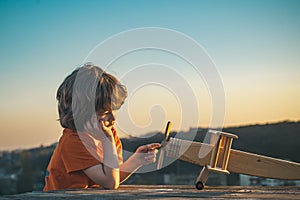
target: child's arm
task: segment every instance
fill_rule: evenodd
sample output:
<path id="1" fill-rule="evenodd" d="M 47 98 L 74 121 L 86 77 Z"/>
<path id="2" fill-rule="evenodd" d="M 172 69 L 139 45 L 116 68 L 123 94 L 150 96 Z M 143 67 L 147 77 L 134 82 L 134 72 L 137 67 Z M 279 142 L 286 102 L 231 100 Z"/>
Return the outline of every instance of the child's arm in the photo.
<path id="1" fill-rule="evenodd" d="M 120 166 L 120 180 L 121 184 L 123 182 L 139 168 L 144 165 L 150 164 L 155 162 L 156 160 L 157 148 L 161 147 L 159 143 L 151 143 L 153 144 L 144 145 L 139 147 L 133 155 L 121 165 Z"/>
<path id="2" fill-rule="evenodd" d="M 116 189 L 119 187 L 120 181 L 120 177 L 118 160 L 118 156 L 115 143 L 111 129 L 104 126 L 103 122 L 101 121 L 102 130 L 104 131 L 106 135 L 104 139 L 103 146 L 103 163 L 98 165 L 93 166 L 82 171 L 92 180 L 103 187 L 109 189 Z"/>

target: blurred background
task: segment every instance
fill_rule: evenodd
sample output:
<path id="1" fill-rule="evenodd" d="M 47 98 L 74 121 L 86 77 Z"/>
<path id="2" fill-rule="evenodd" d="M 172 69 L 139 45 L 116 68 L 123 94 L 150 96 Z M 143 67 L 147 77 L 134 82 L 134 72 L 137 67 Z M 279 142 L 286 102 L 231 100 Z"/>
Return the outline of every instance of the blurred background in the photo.
<path id="1" fill-rule="evenodd" d="M 300 23 L 300 2 L 296 0 L 259 0 L 237 1 L 195 0 L 179 1 L 175 0 L 153 1 L 138 0 L 120 1 L 75 0 L 71 1 L 30 0 L 26 1 L 14 0 L 0 0 L 0 69 L 0 95 L 1 108 L 0 117 L 0 194 L 9 194 L 42 189 L 44 172 L 53 150 L 61 134 L 62 129 L 59 124 L 55 95 L 58 87 L 66 76 L 82 63 L 96 46 L 111 36 L 130 29 L 146 27 L 159 27 L 171 29 L 184 33 L 202 46 L 213 61 L 222 79 L 226 97 L 225 102 L 224 130 L 240 135 L 235 148 L 300 162 L 299 156 L 295 153 L 299 143 L 300 97 Z M 152 184 L 192 184 L 201 169 L 195 166 L 178 161 L 173 165 L 153 173 L 158 173 L 160 179 L 152 180 L 153 175 L 139 173 L 133 176 L 127 183 Z M 197 131 L 196 140 L 202 141 L 211 120 L 211 103 L 208 92 L 199 94 L 198 102 L 201 112 L 201 119 L 198 124 L 188 123 L 173 130 L 173 134 L 186 134 Z M 136 138 L 120 133 L 125 149 L 135 149 L 137 145 L 154 141 L 162 141 L 163 126 L 155 126 L 151 130 L 132 134 Z M 236 175 L 212 179 L 210 184 L 265 184 L 294 185 L 298 182 L 277 182 L 273 180 L 264 180 Z M 141 112 L 131 111 L 132 119 L 138 119 L 137 124 L 143 125 L 151 122 L 148 116 L 148 110 Z M 145 59 L 142 55 L 135 54 L 120 63 L 130 69 L 133 59 Z M 167 118 L 176 120 L 178 113 L 169 111 Z M 157 98 L 152 103 L 160 104 L 161 99 Z M 157 58 L 152 52 L 151 56 L 161 61 L 161 57 Z M 179 68 L 175 63 L 171 64 L 175 69 Z M 118 75 L 118 70 L 111 73 Z M 161 121 L 165 126 L 164 117 Z M 145 98 L 152 98 L 151 94 Z M 189 178 L 185 180 L 181 175 Z"/>

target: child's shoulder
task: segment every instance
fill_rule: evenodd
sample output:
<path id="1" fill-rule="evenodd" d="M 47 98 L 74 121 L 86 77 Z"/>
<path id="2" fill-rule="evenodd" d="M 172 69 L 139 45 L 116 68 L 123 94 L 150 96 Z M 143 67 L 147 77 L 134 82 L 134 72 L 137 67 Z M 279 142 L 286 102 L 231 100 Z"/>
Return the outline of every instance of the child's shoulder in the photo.
<path id="1" fill-rule="evenodd" d="M 80 141 L 80 138 L 77 132 L 73 130 L 66 128 L 63 131 L 63 133 L 61 137 L 59 142 L 62 144 L 68 143 L 72 144 L 73 143 L 77 143 L 77 141 Z"/>
<path id="2" fill-rule="evenodd" d="M 59 152 L 65 152 L 65 154 L 67 150 L 67 154 L 75 154 L 86 151 L 86 146 L 92 144 L 89 138 L 83 137 L 85 136 L 80 136 L 77 132 L 70 129 L 64 129 L 63 134 L 60 139 L 58 145 Z"/>

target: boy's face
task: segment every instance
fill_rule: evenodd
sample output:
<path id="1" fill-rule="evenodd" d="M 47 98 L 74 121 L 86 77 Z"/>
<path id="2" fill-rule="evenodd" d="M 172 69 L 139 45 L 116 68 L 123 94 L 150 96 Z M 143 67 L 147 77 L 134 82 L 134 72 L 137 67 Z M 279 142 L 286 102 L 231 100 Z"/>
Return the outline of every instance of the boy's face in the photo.
<path id="1" fill-rule="evenodd" d="M 114 125 L 116 118 L 116 110 L 99 110 L 101 111 L 97 112 L 97 116 L 99 121 L 103 121 L 105 126 L 108 127 L 110 127 Z"/>

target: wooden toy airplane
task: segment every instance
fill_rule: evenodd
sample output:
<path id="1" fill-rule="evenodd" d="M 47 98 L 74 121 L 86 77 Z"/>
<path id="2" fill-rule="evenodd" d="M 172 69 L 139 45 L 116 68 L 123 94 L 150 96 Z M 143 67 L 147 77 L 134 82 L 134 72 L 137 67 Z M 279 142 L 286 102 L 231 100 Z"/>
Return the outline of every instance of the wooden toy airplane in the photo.
<path id="1" fill-rule="evenodd" d="M 197 189 L 202 190 L 209 176 L 210 172 L 214 172 L 228 174 L 231 172 L 268 178 L 290 180 L 300 180 L 300 163 L 292 162 L 256 154 L 236 150 L 231 148 L 233 140 L 239 138 L 236 135 L 219 131 L 210 130 L 211 135 L 210 144 L 208 144 L 192 141 L 184 140 L 176 138 L 169 138 L 171 123 L 169 120 L 166 128 L 164 140 L 161 145 L 161 149 L 157 165 L 157 169 L 161 169 L 163 161 L 164 155 L 202 166 L 204 167 L 196 180 L 195 185 Z"/>

